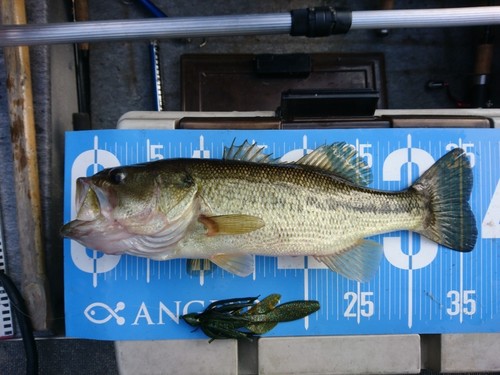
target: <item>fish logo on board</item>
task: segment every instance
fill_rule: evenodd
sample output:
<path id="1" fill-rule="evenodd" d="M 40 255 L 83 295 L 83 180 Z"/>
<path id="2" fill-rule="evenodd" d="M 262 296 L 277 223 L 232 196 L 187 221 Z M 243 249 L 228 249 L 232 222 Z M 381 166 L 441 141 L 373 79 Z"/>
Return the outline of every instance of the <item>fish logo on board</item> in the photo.
<path id="1" fill-rule="evenodd" d="M 125 325 L 125 318 L 119 315 L 118 316 L 118 312 L 125 309 L 125 303 L 120 301 L 116 304 L 115 308 L 112 308 L 108 305 L 104 303 L 100 302 L 95 302 L 91 304 L 84 310 L 84 314 L 87 319 L 91 322 L 95 324 L 104 324 L 113 319 L 115 320 L 117 325 Z"/>

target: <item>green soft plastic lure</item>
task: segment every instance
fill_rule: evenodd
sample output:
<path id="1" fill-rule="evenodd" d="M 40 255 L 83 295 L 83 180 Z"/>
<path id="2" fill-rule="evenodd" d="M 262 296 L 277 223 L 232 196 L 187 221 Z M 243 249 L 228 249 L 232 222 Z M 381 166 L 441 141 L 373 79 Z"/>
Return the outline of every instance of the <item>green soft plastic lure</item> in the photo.
<path id="1" fill-rule="evenodd" d="M 239 339 L 252 339 L 273 329 L 278 323 L 291 321 L 303 318 L 319 310 L 320 306 L 319 301 L 293 301 L 278 305 L 281 295 L 277 294 L 271 294 L 259 302 L 257 301 L 258 297 L 250 297 L 220 300 L 212 303 L 201 313 L 192 313 L 183 315 L 182 319 L 191 326 L 201 329 L 211 340 L 232 338 Z"/>

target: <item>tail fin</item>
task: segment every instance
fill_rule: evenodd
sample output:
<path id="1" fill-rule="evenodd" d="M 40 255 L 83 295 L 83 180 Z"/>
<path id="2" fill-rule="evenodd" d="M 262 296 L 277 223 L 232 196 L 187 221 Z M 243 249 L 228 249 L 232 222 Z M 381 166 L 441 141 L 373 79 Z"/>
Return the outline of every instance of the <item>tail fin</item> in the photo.
<path id="1" fill-rule="evenodd" d="M 473 178 L 471 167 L 464 150 L 456 148 L 442 157 L 413 184 L 412 188 L 417 191 L 425 201 L 429 212 L 424 222 L 424 228 L 419 232 L 426 237 L 442 245 L 461 252 L 469 252 L 474 248 L 477 237 L 477 228 L 475 218 L 468 201 L 472 190 Z"/>

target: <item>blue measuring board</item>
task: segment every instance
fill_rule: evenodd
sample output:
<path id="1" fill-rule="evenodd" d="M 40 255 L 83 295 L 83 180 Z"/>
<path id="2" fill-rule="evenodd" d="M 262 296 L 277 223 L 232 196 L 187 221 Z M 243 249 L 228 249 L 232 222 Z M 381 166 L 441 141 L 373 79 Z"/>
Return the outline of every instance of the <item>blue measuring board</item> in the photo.
<path id="1" fill-rule="evenodd" d="M 405 188 L 447 151 L 459 146 L 466 151 L 473 167 L 474 183 L 471 201 L 479 232 L 476 248 L 471 253 L 461 253 L 444 248 L 414 233 L 396 232 L 372 237 L 384 246 L 384 256 L 377 276 L 365 284 L 351 281 L 327 269 L 311 257 L 256 257 L 256 273 L 245 278 L 234 276 L 216 267 L 211 273 L 187 274 L 185 260 L 157 261 L 125 255 L 118 256 L 104 255 L 68 239 L 64 239 L 65 275 L 66 334 L 71 337 L 118 340 L 201 338 L 205 336 L 180 320 L 182 314 L 201 311 L 213 300 L 281 293 L 283 302 L 294 300 L 320 300 L 321 310 L 302 320 L 278 325 L 267 336 L 421 333 L 500 332 L 500 129 L 365 129 L 361 130 L 218 131 L 180 130 L 108 130 L 71 132 L 66 135 L 65 200 L 65 223 L 75 217 L 75 182 L 77 177 L 91 175 L 104 168 L 173 157 L 220 158 L 225 146 L 247 140 L 266 147 L 269 152 L 285 161 L 293 161 L 321 145 L 342 141 L 352 144 L 371 167 L 375 179 L 370 187 L 386 190 L 400 190 Z"/>

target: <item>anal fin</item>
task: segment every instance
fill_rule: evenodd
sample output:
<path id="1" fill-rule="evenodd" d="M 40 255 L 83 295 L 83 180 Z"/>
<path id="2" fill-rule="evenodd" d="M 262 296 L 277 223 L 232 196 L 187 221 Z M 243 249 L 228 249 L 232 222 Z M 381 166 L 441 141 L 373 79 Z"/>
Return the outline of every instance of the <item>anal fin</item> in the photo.
<path id="1" fill-rule="evenodd" d="M 254 272 L 255 263 L 253 255 L 248 254 L 242 255 L 221 254 L 214 256 L 209 259 L 218 266 L 225 270 L 238 276 L 245 277 L 249 275 Z"/>
<path id="2" fill-rule="evenodd" d="M 325 256 L 314 256 L 317 260 L 322 262 L 332 270 L 349 279 L 362 282 L 368 281 L 377 273 L 383 253 L 382 245 L 374 241 L 366 240 L 363 239 L 343 252 Z"/>

